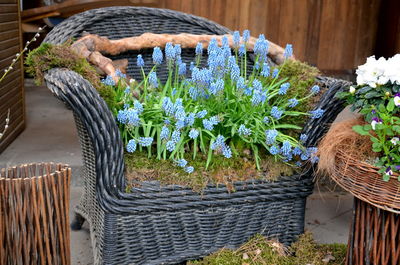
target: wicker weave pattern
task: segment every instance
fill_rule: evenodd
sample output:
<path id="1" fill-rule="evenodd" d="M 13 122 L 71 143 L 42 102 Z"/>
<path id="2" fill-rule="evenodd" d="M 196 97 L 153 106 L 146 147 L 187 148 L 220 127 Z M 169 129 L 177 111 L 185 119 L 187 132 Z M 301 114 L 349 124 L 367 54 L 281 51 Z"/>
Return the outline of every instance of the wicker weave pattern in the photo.
<path id="1" fill-rule="evenodd" d="M 45 79 L 50 90 L 73 110 L 75 117 L 83 151 L 85 171 L 84 194 L 77 212 L 90 222 L 96 264 L 172 264 L 193 258 L 198 258 L 223 246 L 236 247 L 243 243 L 251 234 L 260 233 L 274 237 L 287 244 L 293 241 L 297 235 L 303 231 L 305 202 L 306 198 L 312 191 L 313 185 L 310 172 L 300 176 L 285 177 L 276 182 L 257 181 L 236 183 L 236 192 L 229 194 L 223 186 L 216 187 L 212 186 L 207 187 L 201 196 L 187 188 L 176 186 L 161 187 L 153 182 L 143 183 L 141 187 L 133 189 L 131 193 L 125 193 L 123 147 L 117 126 L 113 116 L 92 85 L 74 72 L 63 69 L 53 69 L 46 74 Z M 224 34 L 230 32 L 225 28 L 202 18 L 167 10 L 140 8 L 115 7 L 88 11 L 70 18 L 58 26 L 44 40 L 53 43 L 60 43 L 72 37 L 78 37 L 85 31 L 108 37 L 112 39 L 138 35 L 145 32 L 168 33 L 178 33 L 182 32 L 208 34 Z M 326 124 L 330 123 L 343 108 L 342 103 L 332 98 L 337 91 L 347 84 L 336 80 L 320 78 L 321 84 L 330 88 L 327 94 L 322 97 L 320 107 L 326 110 L 323 118 L 309 121 L 303 132 L 310 134 L 307 144 L 314 146 L 326 129 Z M 141 51 L 148 67 L 150 66 L 151 49 Z M 141 76 L 134 69 L 132 60 L 127 73 L 135 77 Z M 191 51 L 183 50 L 183 60 L 189 62 Z M 120 57 L 128 56 L 130 61 L 135 52 L 120 55 Z M 162 77 L 163 73 L 158 70 L 158 75 Z"/>

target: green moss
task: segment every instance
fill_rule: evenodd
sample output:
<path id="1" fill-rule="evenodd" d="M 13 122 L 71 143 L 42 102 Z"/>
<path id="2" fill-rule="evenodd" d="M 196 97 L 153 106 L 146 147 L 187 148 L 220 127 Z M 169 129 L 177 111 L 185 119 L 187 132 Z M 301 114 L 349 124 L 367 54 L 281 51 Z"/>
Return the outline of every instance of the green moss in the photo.
<path id="1" fill-rule="evenodd" d="M 225 249 L 206 257 L 202 260 L 189 262 L 188 265 L 244 265 L 242 264 L 256 265 L 260 264 L 265 265 L 304 265 L 308 264 L 319 265 L 337 265 L 344 264 L 344 260 L 346 253 L 346 245 L 342 244 L 338 244 L 320 245 L 316 244 L 312 237 L 311 233 L 306 233 L 300 236 L 298 241 L 293 244 L 290 248 L 286 248 L 282 245 L 276 242 L 268 240 L 264 236 L 257 235 L 250 240 L 237 250 L 231 250 Z M 327 262 L 322 261 L 328 256 L 326 255 L 331 255 L 335 258 Z"/>
<path id="2" fill-rule="evenodd" d="M 106 102 L 110 108 L 115 104 L 115 90 L 101 83 L 99 74 L 98 74 L 93 66 L 91 66 L 87 60 L 77 54 L 70 48 L 71 43 L 70 41 L 60 45 L 54 45 L 47 43 L 43 43 L 37 48 L 29 52 L 25 61 L 27 73 L 34 77 L 35 83 L 39 85 L 42 84 L 45 72 L 53 68 L 65 68 L 74 71 L 90 82 L 98 91 L 100 95 Z"/>
<path id="3" fill-rule="evenodd" d="M 275 161 L 273 157 L 267 156 L 263 157 L 260 171 L 256 170 L 254 161 L 248 157 L 236 157 L 229 159 L 219 156 L 214 157 L 208 169 L 205 168 L 205 163 L 206 157 L 200 153 L 195 160 L 188 156 L 185 157 L 189 164 L 197 169 L 190 175 L 175 165 L 173 161 L 169 160 L 159 160 L 153 156 L 149 158 L 145 152 L 135 152 L 134 154 L 128 153 L 125 154 L 125 161 L 129 186 L 133 186 L 137 181 L 156 180 L 165 185 L 177 184 L 190 187 L 196 191 L 200 191 L 208 184 L 225 184 L 229 190 L 234 191 L 234 187 L 233 183 L 237 181 L 244 181 L 252 179 L 263 179 L 274 180 L 281 176 L 289 176 L 296 172 L 296 168 L 279 161 Z"/>

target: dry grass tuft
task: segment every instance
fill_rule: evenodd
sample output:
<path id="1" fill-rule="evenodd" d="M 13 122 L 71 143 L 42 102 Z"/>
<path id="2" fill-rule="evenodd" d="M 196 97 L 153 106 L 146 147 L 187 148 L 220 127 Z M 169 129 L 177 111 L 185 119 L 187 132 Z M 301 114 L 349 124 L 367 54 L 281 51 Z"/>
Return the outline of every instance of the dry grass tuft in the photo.
<path id="1" fill-rule="evenodd" d="M 369 137 L 360 135 L 351 129 L 356 125 L 363 125 L 365 123 L 362 118 L 348 120 L 334 124 L 332 126 L 319 145 L 318 155 L 320 159 L 318 165 L 318 173 L 331 175 L 335 171 L 337 160 L 337 155 L 339 151 L 345 151 L 346 156 L 354 158 L 354 160 L 365 161 L 374 157 L 377 155 L 372 150 L 372 146 Z"/>

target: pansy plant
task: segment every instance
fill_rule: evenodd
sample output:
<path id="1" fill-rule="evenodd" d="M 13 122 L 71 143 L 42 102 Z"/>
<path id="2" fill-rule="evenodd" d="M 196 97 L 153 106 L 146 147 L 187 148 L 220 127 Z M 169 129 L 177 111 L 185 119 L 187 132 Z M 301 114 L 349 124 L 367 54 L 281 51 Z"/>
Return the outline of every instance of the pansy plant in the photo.
<path id="1" fill-rule="evenodd" d="M 367 135 L 370 137 L 373 151 L 379 154 L 375 165 L 379 167 L 384 180 L 387 182 L 394 173 L 400 173 L 400 143 L 399 139 L 400 131 L 400 53 L 389 59 L 379 58 L 377 61 L 374 56 L 368 58 L 365 64 L 358 67 L 357 72 L 357 86 L 350 86 L 348 91 L 339 93 L 338 97 L 345 99 L 352 105 L 352 111 L 358 110 L 364 116 L 365 120 L 368 124 L 363 126 L 359 125 L 353 127 L 353 130 L 362 135 Z"/>

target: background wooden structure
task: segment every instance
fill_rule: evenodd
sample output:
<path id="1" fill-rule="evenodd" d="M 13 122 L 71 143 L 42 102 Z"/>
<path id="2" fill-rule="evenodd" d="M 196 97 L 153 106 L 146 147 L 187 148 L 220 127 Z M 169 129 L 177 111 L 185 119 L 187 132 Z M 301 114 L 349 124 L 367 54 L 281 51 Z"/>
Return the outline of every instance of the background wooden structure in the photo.
<path id="1" fill-rule="evenodd" d="M 230 28 L 239 30 L 250 29 L 252 35 L 265 34 L 266 38 L 282 46 L 288 43 L 293 44 L 297 58 L 317 66 L 322 70 L 334 72 L 353 69 L 358 65 L 364 63 L 367 56 L 374 54 L 380 8 L 384 1 L 376 0 L 249 0 L 160 0 L 161 7 L 190 13 L 208 18 Z"/>
<path id="2" fill-rule="evenodd" d="M 3 130 L 8 109 L 11 111 L 9 127 L 2 139 L 0 141 L 0 153 L 14 140 L 25 127 L 25 111 L 22 63 L 21 61 L 16 64 L 14 68 L 0 84 L 0 130 Z M 19 18 L 19 0 L 0 0 L 0 75 L 3 75 L 4 71 L 11 63 L 16 54 L 21 50 L 22 42 Z"/>

